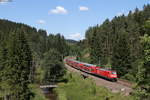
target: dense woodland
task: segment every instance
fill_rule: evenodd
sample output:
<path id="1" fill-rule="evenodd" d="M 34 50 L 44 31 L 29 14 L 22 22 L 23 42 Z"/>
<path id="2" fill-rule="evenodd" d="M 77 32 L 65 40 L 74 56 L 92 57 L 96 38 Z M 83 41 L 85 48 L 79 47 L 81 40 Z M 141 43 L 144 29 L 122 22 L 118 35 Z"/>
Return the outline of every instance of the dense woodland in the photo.
<path id="1" fill-rule="evenodd" d="M 6 20 L 0 20 L 0 72 L 0 99 L 11 100 L 30 100 L 30 98 L 34 96 L 34 95 L 29 88 L 29 84 L 36 82 L 36 83 L 41 84 L 50 84 L 50 82 L 62 81 L 61 80 L 60 76 L 61 78 L 65 73 L 65 69 L 63 63 L 63 58 L 68 55 L 68 47 L 66 41 L 62 35 L 58 34 L 54 35 L 50 34 L 48 36 L 46 30 L 37 30 L 36 28 L 25 25 L 20 23 L 16 23 Z"/>
<path id="2" fill-rule="evenodd" d="M 140 93 L 141 91 L 142 98 L 150 98 L 150 93 L 149 95 L 150 89 L 150 59 L 150 9 L 150 5 L 144 5 L 143 10 L 139 10 L 137 7 L 134 11 L 130 11 L 128 15 L 127 16 L 123 15 L 119 16 L 115 16 L 112 20 L 107 19 L 102 23 L 104 24 L 94 26 L 89 28 L 86 32 L 86 39 L 80 42 L 81 46 L 81 48 L 86 48 L 83 53 L 83 55 L 79 55 L 81 60 L 85 61 L 107 68 L 111 68 L 117 71 L 119 77 L 133 81 L 137 83 L 138 90 L 136 90 Z M 86 55 L 88 55 L 88 59 L 87 60 Z"/>
<path id="3" fill-rule="evenodd" d="M 64 57 L 69 56 L 76 56 L 78 60 L 95 64 L 102 67 L 109 68 L 116 70 L 120 78 L 126 79 L 136 83 L 135 90 L 132 94 L 138 100 L 142 99 L 146 100 L 150 98 L 150 35 L 150 5 L 145 5 L 141 11 L 137 7 L 134 11 L 130 11 L 127 16 L 123 15 L 114 17 L 112 20 L 106 19 L 103 24 L 94 26 L 89 28 L 86 32 L 86 38 L 83 40 L 78 42 L 70 40 L 66 40 L 63 36 L 59 34 L 53 35 L 54 34 L 49 34 L 44 30 L 40 29 L 38 30 L 35 28 L 21 23 L 17 23 L 2 19 L 0 21 L 0 100 L 31 100 L 35 95 L 32 90 L 30 84 L 49 84 L 61 82 L 68 80 L 68 84 L 61 84 L 60 88 L 56 89 L 57 93 L 62 93 L 62 91 L 70 93 L 69 98 L 75 93 L 70 91 L 77 90 L 87 85 L 89 86 L 89 95 L 94 92 L 95 99 L 97 92 L 94 91 L 99 91 L 99 89 L 94 90 L 95 85 L 90 85 L 91 81 L 84 81 L 80 78 L 76 77 L 68 78 L 64 78 L 64 75 L 66 75 L 66 70 L 63 61 Z M 77 84 L 76 79 L 80 82 L 85 84 Z M 105 96 L 98 96 L 103 97 L 106 99 Z M 78 86 L 76 89 L 76 84 Z M 109 100 L 109 95 L 107 99 Z"/>

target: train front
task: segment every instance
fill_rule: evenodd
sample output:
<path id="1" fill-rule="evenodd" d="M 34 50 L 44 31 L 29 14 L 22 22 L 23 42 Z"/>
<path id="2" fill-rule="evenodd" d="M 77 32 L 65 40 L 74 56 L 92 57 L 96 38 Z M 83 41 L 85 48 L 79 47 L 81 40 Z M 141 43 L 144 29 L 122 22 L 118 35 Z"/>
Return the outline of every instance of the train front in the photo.
<path id="1" fill-rule="evenodd" d="M 116 71 L 112 71 L 111 70 L 109 78 L 110 77 L 113 81 L 117 81 L 117 77 L 118 79 Z"/>

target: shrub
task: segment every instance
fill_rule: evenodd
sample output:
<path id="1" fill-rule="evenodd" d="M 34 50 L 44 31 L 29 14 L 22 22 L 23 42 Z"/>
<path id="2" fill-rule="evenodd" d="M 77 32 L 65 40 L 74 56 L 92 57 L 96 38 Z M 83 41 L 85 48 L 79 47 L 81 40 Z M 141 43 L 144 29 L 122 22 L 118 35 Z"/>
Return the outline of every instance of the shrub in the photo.
<path id="1" fill-rule="evenodd" d="M 128 100 L 132 99 L 129 97 L 125 97 L 118 93 L 111 93 L 110 91 L 103 87 L 96 86 L 96 85 L 93 81 L 92 79 L 87 78 L 85 79 L 80 76 L 76 74 L 68 74 L 68 79 L 69 79 L 68 83 L 60 83 L 56 89 L 55 90 L 58 95 L 59 100 Z"/>

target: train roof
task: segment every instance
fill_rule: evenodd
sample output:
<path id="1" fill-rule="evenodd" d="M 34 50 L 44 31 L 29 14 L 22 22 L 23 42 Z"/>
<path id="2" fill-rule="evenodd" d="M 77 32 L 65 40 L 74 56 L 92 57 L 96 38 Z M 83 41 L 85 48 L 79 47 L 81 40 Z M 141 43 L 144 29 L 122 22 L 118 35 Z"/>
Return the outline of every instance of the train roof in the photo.
<path id="1" fill-rule="evenodd" d="M 112 69 L 108 68 L 98 68 L 99 70 L 108 71 L 114 71 Z"/>
<path id="2" fill-rule="evenodd" d="M 75 59 L 70 59 L 70 60 L 78 63 L 87 65 L 88 66 L 95 66 L 96 68 L 96 65 L 86 63 L 74 60 Z"/>
<path id="3" fill-rule="evenodd" d="M 73 59 L 68 59 L 71 61 L 72 61 L 82 64 L 89 66 L 95 66 L 96 68 L 96 65 L 92 64 L 90 64 L 78 61 Z M 98 69 L 100 70 L 107 71 L 115 71 L 109 68 L 103 68 L 99 67 Z"/>
<path id="4" fill-rule="evenodd" d="M 73 59 L 68 59 L 71 61 L 72 61 L 82 64 L 89 66 L 95 66 L 96 68 L 96 65 L 92 64 L 90 64 L 78 61 Z M 99 67 L 98 69 L 100 70 L 109 71 L 115 71 L 109 68 L 103 68 Z"/>
<path id="5" fill-rule="evenodd" d="M 95 66 L 96 68 L 96 65 L 86 63 L 82 63 L 88 66 Z"/>

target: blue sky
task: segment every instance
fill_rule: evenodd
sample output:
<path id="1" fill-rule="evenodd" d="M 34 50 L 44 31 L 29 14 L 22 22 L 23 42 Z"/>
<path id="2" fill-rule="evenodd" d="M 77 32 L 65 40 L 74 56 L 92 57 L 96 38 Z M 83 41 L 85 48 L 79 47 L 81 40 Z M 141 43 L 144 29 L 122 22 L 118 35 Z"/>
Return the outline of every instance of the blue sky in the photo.
<path id="1" fill-rule="evenodd" d="M 0 19 L 7 19 L 12 21 L 24 23 L 37 28 L 38 29 L 44 29 L 49 33 L 54 33 L 52 34 L 60 33 L 66 37 L 67 38 L 78 40 L 84 38 L 85 32 L 88 28 L 89 26 L 93 26 L 97 24 L 101 24 L 106 18 L 112 19 L 115 16 L 122 14 L 122 13 L 127 14 L 129 10 L 133 10 L 137 7 L 141 9 L 142 9 L 143 5 L 146 4 L 150 3 L 150 0 L 12 0 L 12 2 L 6 2 L 10 0 L 0 0 L 0 1 L 6 1 L 2 3 L 0 3 Z"/>

